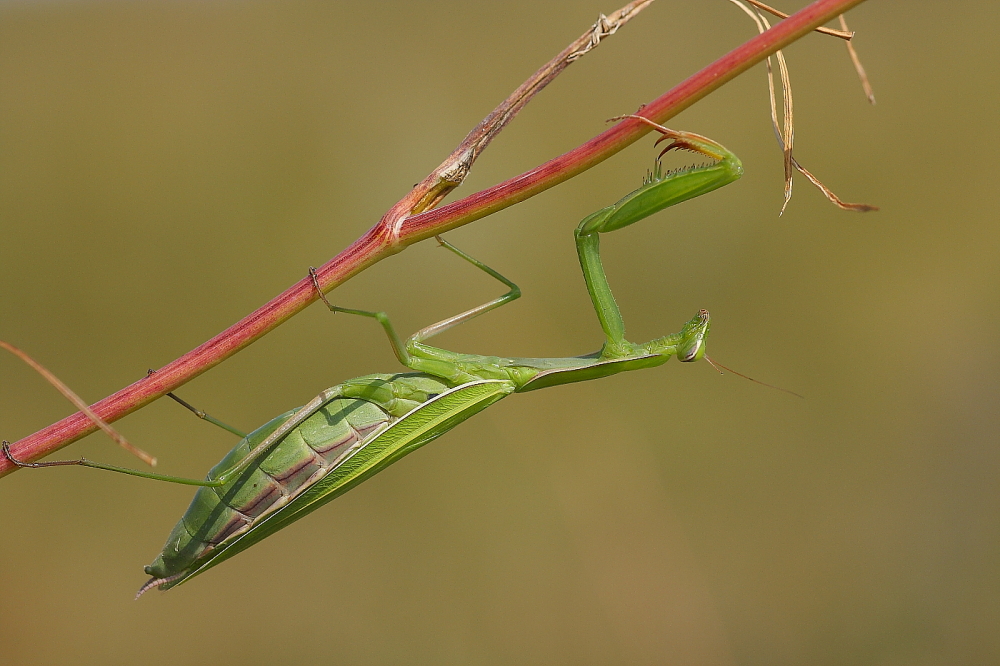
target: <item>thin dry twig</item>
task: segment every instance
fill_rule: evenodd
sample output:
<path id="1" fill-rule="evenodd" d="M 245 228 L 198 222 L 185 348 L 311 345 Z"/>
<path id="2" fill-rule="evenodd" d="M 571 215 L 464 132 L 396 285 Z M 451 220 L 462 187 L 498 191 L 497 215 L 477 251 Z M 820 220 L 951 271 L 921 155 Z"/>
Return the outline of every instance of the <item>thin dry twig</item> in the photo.
<path id="1" fill-rule="evenodd" d="M 460 185 L 468 175 L 475 161 L 492 140 L 517 114 L 529 101 L 567 67 L 598 46 L 603 39 L 615 33 L 622 26 L 651 4 L 655 0 L 634 0 L 608 16 L 601 14 L 595 24 L 532 75 L 476 126 L 447 158 L 383 216 L 382 222 L 390 232 L 390 245 L 399 245 L 402 225 L 407 218 L 435 207 L 446 197 L 449 192 Z"/>
<path id="2" fill-rule="evenodd" d="M 122 435 L 109 424 L 102 419 L 71 389 L 57 377 L 47 369 L 22 350 L 0 339 L 0 347 L 8 351 L 19 358 L 32 368 L 55 388 L 74 405 L 77 409 L 88 417 L 91 421 L 124 449 L 151 466 L 155 466 L 157 461 L 155 457 L 133 445 Z"/>
<path id="3" fill-rule="evenodd" d="M 852 41 L 846 41 L 847 50 L 861 82 L 863 89 L 868 100 L 871 105 L 875 105 L 876 102 L 872 87 L 868 78 L 865 70 L 853 45 Z M 844 31 L 848 30 L 845 18 L 842 13 L 839 17 L 839 21 Z"/>

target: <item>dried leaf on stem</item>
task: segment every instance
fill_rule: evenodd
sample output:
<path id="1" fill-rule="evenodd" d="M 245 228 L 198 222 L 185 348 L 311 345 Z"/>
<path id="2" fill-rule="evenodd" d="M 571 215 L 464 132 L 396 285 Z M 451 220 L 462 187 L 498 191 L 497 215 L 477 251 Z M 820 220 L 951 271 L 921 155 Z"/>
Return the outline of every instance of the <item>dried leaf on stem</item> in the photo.
<path id="1" fill-rule="evenodd" d="M 777 142 L 783 153 L 784 179 L 784 200 L 778 216 L 783 214 L 792 196 L 793 176 L 795 170 L 799 171 L 833 203 L 842 209 L 857 212 L 877 211 L 878 207 L 867 204 L 845 202 L 796 160 L 793 155 L 794 131 L 793 97 L 787 65 L 782 51 L 778 49 L 774 54 L 777 60 L 782 90 L 782 112 L 783 121 L 780 128 L 777 117 L 776 97 L 770 56 L 766 59 L 766 63 L 772 124 Z M 728 0 L 733 4 L 741 8 L 755 23 L 761 35 L 772 27 L 761 11 L 767 11 L 783 18 L 789 16 L 756 0 Z M 846 30 L 846 24 L 841 13 L 840 20 L 845 29 L 843 34 L 838 34 L 834 31 L 822 30 L 817 31 L 847 39 L 848 48 L 857 69 L 861 64 L 856 58 L 849 40 L 854 35 Z M 868 81 L 863 75 L 863 69 L 859 69 L 864 84 Z M 752 5 L 754 9 L 749 8 L 744 2 Z"/>

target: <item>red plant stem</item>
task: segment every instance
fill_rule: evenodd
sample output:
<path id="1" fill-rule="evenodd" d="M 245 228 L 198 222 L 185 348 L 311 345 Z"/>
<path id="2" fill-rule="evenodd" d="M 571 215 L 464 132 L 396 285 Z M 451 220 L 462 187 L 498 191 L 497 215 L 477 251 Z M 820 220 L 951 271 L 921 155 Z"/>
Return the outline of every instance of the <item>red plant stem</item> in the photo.
<path id="1" fill-rule="evenodd" d="M 324 292 L 332 289 L 377 262 L 418 241 L 468 223 L 526 199 L 576 175 L 620 151 L 650 131 L 646 124 L 627 119 L 569 152 L 516 177 L 451 204 L 403 220 L 396 235 L 385 219 L 317 271 Z M 111 423 L 173 390 L 252 343 L 318 299 L 309 278 L 303 279 L 238 323 L 149 376 L 92 405 L 92 410 Z M 783 47 L 854 7 L 864 0 L 819 0 L 717 60 L 643 108 L 641 114 L 661 124 Z M 98 429 L 84 414 L 77 412 L 11 445 L 15 458 L 32 462 Z M 0 457 L 0 477 L 17 469 L 8 459 Z"/>

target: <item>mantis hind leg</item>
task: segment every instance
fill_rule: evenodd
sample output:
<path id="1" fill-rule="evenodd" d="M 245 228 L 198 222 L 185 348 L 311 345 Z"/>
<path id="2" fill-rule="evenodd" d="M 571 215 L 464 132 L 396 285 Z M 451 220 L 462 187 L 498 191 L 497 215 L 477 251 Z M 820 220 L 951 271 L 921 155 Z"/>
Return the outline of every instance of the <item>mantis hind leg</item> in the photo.
<path id="1" fill-rule="evenodd" d="M 247 434 L 221 421 L 192 405 L 171 392 L 167 392 L 166 396 L 172 399 L 185 408 L 190 411 L 199 418 L 219 427 L 241 438 L 245 438 Z"/>
<path id="2" fill-rule="evenodd" d="M 170 398 L 194 414 L 194 415 L 203 420 L 219 427 L 241 438 L 245 438 L 247 434 L 219 420 L 202 410 L 195 407 L 172 392 L 169 392 L 165 395 Z M 156 370 L 148 369 L 147 376 L 155 374 Z"/>
<path id="3" fill-rule="evenodd" d="M 101 463 L 82 458 L 74 460 L 62 460 L 38 462 L 28 462 L 19 460 L 11 454 L 9 443 L 4 439 L 1 446 L 3 454 L 11 463 L 20 468 L 38 468 L 68 466 L 80 466 L 106 470 L 144 478 L 163 481 L 185 485 L 206 486 L 218 486 L 223 484 L 217 482 L 164 475 Z"/>

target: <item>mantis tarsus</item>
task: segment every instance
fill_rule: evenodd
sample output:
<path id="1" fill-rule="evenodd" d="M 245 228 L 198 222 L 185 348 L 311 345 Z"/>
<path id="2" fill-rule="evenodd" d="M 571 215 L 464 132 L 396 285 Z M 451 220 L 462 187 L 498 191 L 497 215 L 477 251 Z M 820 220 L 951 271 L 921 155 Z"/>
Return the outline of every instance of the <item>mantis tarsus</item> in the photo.
<path id="1" fill-rule="evenodd" d="M 516 284 L 439 238 L 446 248 L 509 287 L 507 294 L 423 329 L 402 341 L 384 313 L 335 307 L 320 295 L 331 310 L 375 318 L 385 330 L 397 359 L 413 373 L 364 375 L 325 390 L 306 405 L 276 417 L 247 436 L 201 481 L 163 476 L 84 460 L 37 463 L 30 466 L 77 464 L 200 486 L 189 508 L 169 536 L 161 554 L 145 570 L 152 578 L 139 590 L 139 595 L 156 586 L 163 591 L 207 570 L 331 500 L 509 394 L 602 377 L 622 372 L 661 365 L 675 355 L 684 363 L 702 359 L 710 326 L 709 311 L 701 310 L 677 332 L 639 345 L 626 340 L 623 320 L 608 283 L 599 254 L 599 234 L 626 227 L 662 209 L 719 188 L 739 178 L 743 171 L 739 159 L 718 143 L 695 134 L 670 130 L 638 116 L 630 116 L 652 125 L 670 143 L 657 158 L 654 169 L 642 186 L 616 203 L 586 217 L 574 232 L 585 281 L 606 338 L 602 350 L 585 356 L 565 358 L 507 358 L 456 353 L 424 344 L 431 337 L 520 297 Z M 664 172 L 658 157 L 673 149 L 692 151 L 710 158 L 712 163 Z"/>

